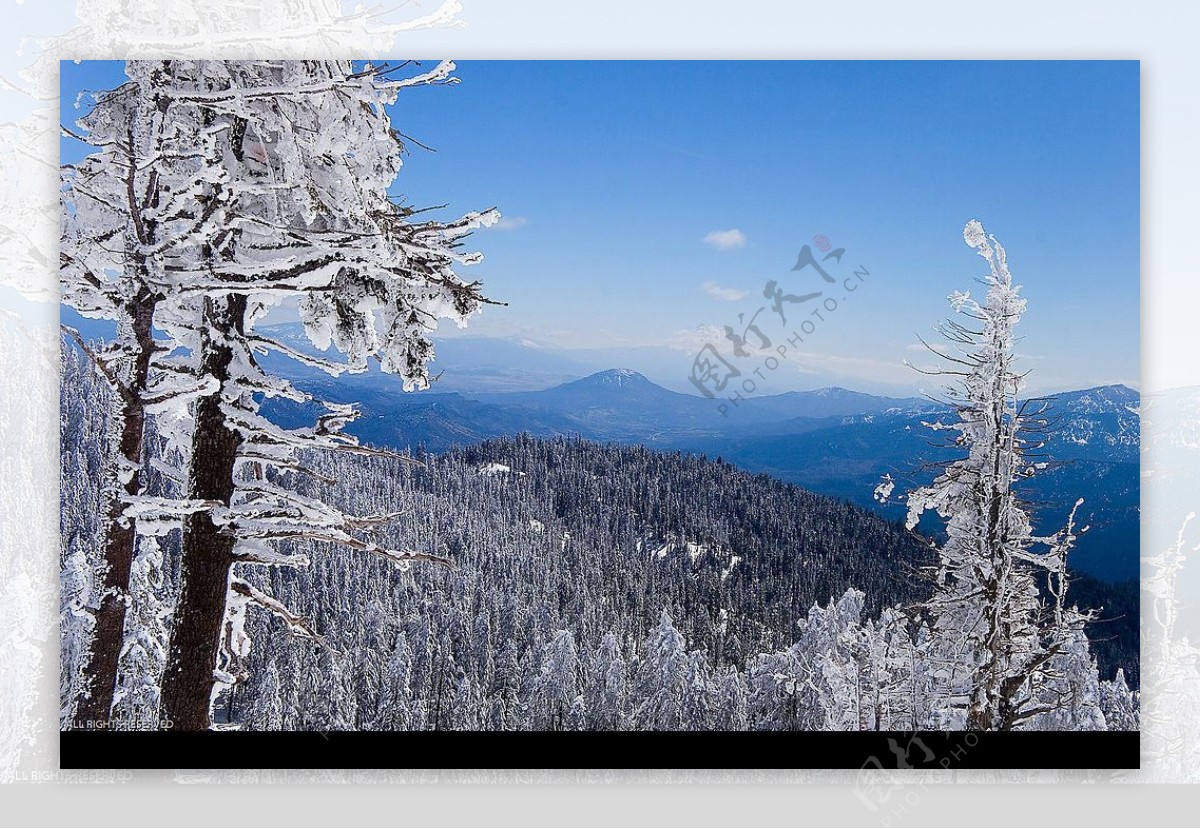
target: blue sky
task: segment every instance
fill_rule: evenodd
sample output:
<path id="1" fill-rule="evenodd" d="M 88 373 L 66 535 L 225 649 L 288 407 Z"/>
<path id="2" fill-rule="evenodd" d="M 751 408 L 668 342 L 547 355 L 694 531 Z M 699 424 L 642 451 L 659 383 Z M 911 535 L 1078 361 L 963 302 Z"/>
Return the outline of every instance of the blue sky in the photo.
<path id="1" fill-rule="evenodd" d="M 415 205 L 448 204 L 447 215 L 495 205 L 506 216 L 502 226 L 472 237 L 487 260 L 465 272 L 510 306 L 487 309 L 461 336 L 504 337 L 641 371 L 683 391 L 695 351 L 707 341 L 730 353 L 720 329 L 764 306 L 763 284 L 773 278 L 785 292 L 806 293 L 826 288 L 812 271 L 792 272 L 800 248 L 820 233 L 846 251 L 839 276 L 864 266 L 871 275 L 854 294 L 834 290 L 840 306 L 817 326 L 794 363 L 770 373 L 769 390 L 842 385 L 874 391 L 908 391 L 931 383 L 903 365 L 905 359 L 928 363 L 912 346 L 948 313 L 947 294 L 973 287 L 985 264 L 961 241 L 964 222 L 979 217 L 1008 249 L 1010 266 L 1030 302 L 1020 347 L 1035 390 L 1139 381 L 1139 67 L 1128 62 L 458 62 L 459 85 L 406 90 L 393 110 L 397 128 L 437 151 L 414 146 L 394 190 Z M 74 120 L 76 93 L 121 82 L 120 64 L 63 64 L 63 118 Z M 776 344 L 792 331 L 768 308 L 757 320 Z M 786 306 L 807 316 L 813 304 Z M 66 157 L 81 150 L 66 141 Z"/>

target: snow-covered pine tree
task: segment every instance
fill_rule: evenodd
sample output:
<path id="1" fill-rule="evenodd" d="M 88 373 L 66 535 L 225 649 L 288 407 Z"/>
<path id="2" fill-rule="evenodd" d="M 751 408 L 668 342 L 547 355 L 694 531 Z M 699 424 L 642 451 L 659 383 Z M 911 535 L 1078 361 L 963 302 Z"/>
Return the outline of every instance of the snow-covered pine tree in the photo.
<path id="1" fill-rule="evenodd" d="M 490 730 L 511 730 L 517 728 L 520 717 L 519 692 L 521 672 L 517 641 L 515 637 L 503 640 L 495 661 L 495 675 L 493 683 L 493 702 L 487 714 L 487 725 Z"/>
<path id="2" fill-rule="evenodd" d="M 129 514 L 130 500 L 142 495 L 142 454 L 147 416 L 165 405 L 185 403 L 189 397 L 212 388 L 206 378 L 178 376 L 169 371 L 169 350 L 154 342 L 154 323 L 165 326 L 158 309 L 172 291 L 167 267 L 199 262 L 205 249 L 227 228 L 232 201 L 225 181 L 214 173 L 221 156 L 219 133 L 195 108 L 182 107 L 170 97 L 177 65 L 171 61 L 128 62 L 130 82 L 99 96 L 93 109 L 78 123 L 83 135 L 64 129 L 97 149 L 78 164 L 62 167 L 63 222 L 60 244 L 60 284 L 63 301 L 86 317 L 112 320 L 116 326 L 116 339 L 101 351 L 90 348 L 75 331 L 67 329 L 113 390 L 108 441 L 115 466 L 103 476 L 109 483 L 103 555 L 103 586 L 92 613 L 93 633 L 81 671 L 87 687 L 78 700 L 75 722 L 82 728 L 106 728 L 116 684 L 136 541 L 137 516 Z"/>
<path id="3" fill-rule="evenodd" d="M 250 725 L 254 730 L 269 731 L 278 731 L 284 729 L 284 716 L 281 695 L 282 689 L 278 669 L 273 661 L 268 666 L 263 675 L 259 688 L 249 712 L 248 719 Z"/>
<path id="4" fill-rule="evenodd" d="M 168 636 L 167 625 L 170 607 L 162 601 L 164 556 L 155 536 L 145 536 L 138 539 L 138 552 L 131 569 L 129 594 L 131 609 L 127 616 L 129 633 L 125 637 L 118 674 L 119 682 L 113 701 L 114 719 L 124 728 L 146 730 L 156 728 L 159 703 L 161 675 L 165 661 Z"/>
<path id="5" fill-rule="evenodd" d="M 667 610 L 663 609 L 660 614 L 659 623 L 650 633 L 643 644 L 641 656 L 632 687 L 633 709 L 633 726 L 639 730 L 680 730 L 684 725 L 683 699 L 689 679 L 688 658 L 683 637 L 674 626 L 673 621 Z"/>
<path id="6" fill-rule="evenodd" d="M 580 668 L 574 636 L 569 630 L 557 630 L 545 647 L 541 662 L 541 671 L 535 686 L 534 696 L 531 702 L 535 726 L 538 730 L 553 731 L 568 730 L 568 716 L 575 699 L 579 694 L 579 676 Z"/>
<path id="7" fill-rule="evenodd" d="M 110 320 L 116 324 L 116 338 L 99 352 L 67 329 L 114 391 L 109 440 L 116 467 L 103 478 L 111 483 L 103 557 L 104 587 L 93 609 L 93 633 L 81 672 L 88 686 L 78 703 L 75 721 L 82 727 L 103 727 L 109 716 L 117 674 L 139 518 L 175 518 L 179 505 L 145 500 L 142 461 L 147 418 L 158 412 L 169 438 L 187 445 L 187 401 L 214 390 L 214 380 L 172 354 L 179 342 L 155 342 L 154 327 L 188 339 L 194 334 L 198 299 L 179 290 L 178 272 L 205 268 L 215 252 L 230 245 L 238 224 L 255 212 L 255 171 L 225 161 L 235 145 L 228 136 L 239 124 L 219 117 L 203 100 L 180 98 L 179 89 L 211 87 L 227 72 L 222 62 L 130 61 L 125 64 L 129 82 L 99 96 L 93 109 L 78 123 L 82 134 L 63 130 L 96 148 L 80 164 L 63 166 L 63 224 L 60 248 L 60 280 L 63 300 L 85 316 Z"/>
<path id="8" fill-rule="evenodd" d="M 410 685 L 412 657 L 406 636 L 402 631 L 398 636 L 387 663 L 381 691 L 377 714 L 374 721 L 378 730 L 395 731 L 410 730 L 413 715 L 412 708 L 413 699 Z"/>
<path id="9" fill-rule="evenodd" d="M 476 283 L 463 283 L 452 270 L 479 257 L 457 251 L 462 236 L 498 217 L 494 210 L 449 223 L 413 220 L 414 210 L 395 204 L 386 192 L 400 168 L 401 142 L 384 109 L 404 87 L 452 81 L 450 61 L 412 77 L 394 81 L 380 68 L 354 72 L 349 62 L 130 61 L 131 89 L 140 90 L 156 78 L 154 103 L 167 135 L 185 135 L 199 150 L 185 155 L 197 186 L 175 187 L 148 206 L 139 202 L 115 210 L 136 237 L 138 256 L 158 257 L 145 280 L 153 286 L 154 304 L 145 301 L 125 272 L 111 267 L 119 290 L 136 295 L 131 306 L 140 319 L 171 334 L 162 403 L 181 424 L 191 415 L 191 455 L 183 504 L 153 503 L 127 484 L 119 522 L 169 508 L 185 515 L 181 584 L 163 688 L 163 719 L 182 729 L 206 728 L 231 572 L 234 563 L 303 564 L 276 553 L 263 542 L 301 537 L 345 544 L 402 562 L 430 557 L 420 553 L 385 549 L 359 537 L 372 523 L 295 495 L 285 479 L 299 469 L 298 450 L 353 446 L 338 430 L 354 413 L 347 407 L 333 407 L 314 429 L 286 432 L 257 414 L 262 396 L 308 400 L 288 383 L 261 372 L 254 354 L 271 348 L 330 371 L 363 370 L 372 356 L 411 387 L 428 383 L 425 364 L 434 351 L 427 335 L 442 317 L 463 321 L 485 301 Z M 307 331 L 318 347 L 332 344 L 348 356 L 344 365 L 311 360 L 253 330 L 267 306 L 296 296 Z M 182 204 L 189 234 L 158 241 L 145 235 L 147 218 L 178 219 Z M 246 594 L 250 601 L 282 614 L 296 632 L 306 632 L 305 622 L 257 590 Z M 89 301 L 109 287 L 89 269 L 63 260 L 78 272 Z M 152 190 L 157 181 L 150 170 L 145 181 L 125 181 L 126 189 Z M 143 356 L 158 348 L 141 342 Z M 137 170 L 127 159 L 118 169 Z"/>
<path id="10" fill-rule="evenodd" d="M 107 447 L 102 437 L 107 433 L 112 392 L 106 381 L 93 370 L 84 354 L 64 343 L 61 351 L 60 416 L 60 511 L 61 533 L 60 566 L 60 725 L 63 730 L 72 728 L 77 702 L 87 690 L 87 681 L 80 669 L 87 659 L 94 629 L 92 611 L 97 605 L 103 577 L 96 552 L 103 548 L 107 508 L 105 488 L 100 484 L 107 471 Z"/>
<path id="11" fill-rule="evenodd" d="M 1043 409 L 1019 399 L 1025 375 L 1014 368 L 1014 329 L 1027 307 L 1008 269 L 1005 250 L 977 221 L 970 221 L 964 231 L 965 241 L 989 264 L 982 303 L 961 291 L 950 295 L 951 306 L 966 322 L 947 321 L 940 328 L 950 348 L 929 350 L 953 366 L 934 372 L 951 378 L 945 391 L 957 414 L 957 422 L 928 424 L 936 430 L 951 430 L 954 445 L 967 455 L 949 464 L 933 483 L 909 494 L 907 525 L 913 530 L 924 512 L 932 509 L 946 521 L 946 541 L 939 546 L 935 594 L 924 606 L 933 621 L 929 665 L 940 688 L 934 693 L 950 701 L 950 719 L 938 723 L 939 727 L 997 730 L 1028 728 L 1034 719 L 1069 704 L 1060 692 L 1048 701 L 1047 672 L 1055 668 L 1085 673 L 1096 670 L 1089 660 L 1074 659 L 1062 665 L 1066 650 L 1087 646 L 1081 627 L 1092 615 L 1065 608 L 1066 556 L 1075 540 L 1073 520 L 1057 535 L 1036 538 L 1018 492 L 1019 484 L 1045 466 L 1027 457 Z M 1056 600 L 1051 605 L 1038 588 L 1042 576 Z M 1084 677 L 1067 680 L 1072 688 L 1091 684 Z"/>
<path id="12" fill-rule="evenodd" d="M 1031 685 L 1035 693 L 1028 705 L 1028 727 L 1038 730 L 1105 730 L 1107 726 L 1103 712 L 1099 674 L 1086 634 L 1085 625 L 1094 618 L 1094 614 L 1081 612 L 1077 607 L 1065 605 L 1069 578 L 1065 566 L 1067 555 L 1076 538 L 1076 513 L 1083 500 L 1078 499 L 1069 515 L 1066 527 L 1056 538 L 1047 540 L 1053 557 L 1062 561 L 1064 566 L 1051 572 L 1047 579 L 1047 592 L 1053 597 L 1052 608 L 1046 616 L 1044 639 L 1051 654 L 1037 669 L 1037 682 Z"/>
<path id="13" fill-rule="evenodd" d="M 688 653 L 686 671 L 681 706 L 681 727 L 686 730 L 709 731 L 712 727 L 715 690 L 712 680 L 712 671 L 706 652 L 698 650 L 694 650 Z"/>
<path id="14" fill-rule="evenodd" d="M 587 680 L 584 691 L 589 730 L 619 730 L 627 717 L 628 680 L 625 660 L 622 656 L 620 646 L 614 633 L 607 632 L 592 655 L 587 667 Z"/>
<path id="15" fill-rule="evenodd" d="M 871 633 L 862 626 L 861 619 L 865 596 L 861 591 L 851 588 L 826 608 L 812 608 L 796 645 L 809 654 L 815 670 L 809 683 L 817 691 L 809 728 L 821 730 L 874 730 L 878 679 L 869 662 L 869 640 Z"/>
<path id="16" fill-rule="evenodd" d="M 918 684 L 920 669 L 918 665 L 918 649 L 910 634 L 908 616 L 897 608 L 885 608 L 881 613 L 869 645 L 874 666 L 878 707 L 878 725 L 881 730 L 917 730 L 923 719 L 924 706 Z"/>
<path id="17" fill-rule="evenodd" d="M 742 731 L 748 729 L 747 693 L 742 676 L 735 666 L 727 666 L 723 674 L 717 682 L 713 727 L 716 731 Z"/>
<path id="18" fill-rule="evenodd" d="M 583 731 L 587 730 L 588 715 L 583 695 L 579 694 L 575 698 L 568 713 L 567 718 L 566 730 L 571 731 Z"/>
<path id="19" fill-rule="evenodd" d="M 1107 729 L 1136 731 L 1139 727 L 1139 694 L 1129 688 L 1123 669 L 1118 669 L 1114 680 L 1102 682 L 1100 686 L 1100 706 L 1103 712 Z"/>
<path id="20" fill-rule="evenodd" d="M 804 730 L 803 720 L 815 703 L 815 686 L 811 685 L 812 672 L 811 664 L 813 655 L 803 652 L 799 646 L 794 645 L 785 650 L 773 653 L 761 653 L 747 659 L 745 673 L 746 715 L 750 728 L 757 730 Z"/>

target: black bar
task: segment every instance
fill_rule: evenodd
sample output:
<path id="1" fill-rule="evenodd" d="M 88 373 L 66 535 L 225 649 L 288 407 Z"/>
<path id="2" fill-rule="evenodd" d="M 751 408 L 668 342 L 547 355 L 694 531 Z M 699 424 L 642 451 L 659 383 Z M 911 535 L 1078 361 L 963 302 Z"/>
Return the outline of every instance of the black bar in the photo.
<path id="1" fill-rule="evenodd" d="M 1139 769 L 1139 732 L 744 732 L 715 734 L 711 732 L 265 732 L 243 731 L 195 732 L 96 732 L 70 731 L 60 733 L 60 767 L 64 769 L 183 769 L 251 768 L 230 763 L 250 758 L 270 761 L 266 767 L 284 769 L 379 769 L 381 757 L 420 757 L 424 768 L 451 769 L 479 767 L 480 759 L 516 761 L 517 756 L 538 758 L 537 768 L 578 768 L 580 759 L 593 756 L 627 757 L 633 769 L 675 768 L 681 763 L 721 760 L 725 769 L 769 768 L 767 758 L 786 758 L 793 768 L 862 769 Z M 670 761 L 670 767 L 654 765 Z"/>

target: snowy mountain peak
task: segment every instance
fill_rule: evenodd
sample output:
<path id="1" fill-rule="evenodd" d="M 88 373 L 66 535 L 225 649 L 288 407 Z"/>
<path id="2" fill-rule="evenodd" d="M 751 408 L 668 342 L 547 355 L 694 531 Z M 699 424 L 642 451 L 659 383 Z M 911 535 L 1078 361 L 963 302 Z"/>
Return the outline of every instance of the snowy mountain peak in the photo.
<path id="1" fill-rule="evenodd" d="M 596 385 L 627 386 L 651 384 L 651 381 L 639 372 L 626 368 L 615 368 L 593 374 L 583 379 L 583 382 Z"/>
<path id="2" fill-rule="evenodd" d="M 1124 385 L 1116 384 L 1063 393 L 1055 397 L 1069 405 L 1075 411 L 1083 413 L 1121 412 L 1140 405 L 1140 396 L 1137 391 Z"/>

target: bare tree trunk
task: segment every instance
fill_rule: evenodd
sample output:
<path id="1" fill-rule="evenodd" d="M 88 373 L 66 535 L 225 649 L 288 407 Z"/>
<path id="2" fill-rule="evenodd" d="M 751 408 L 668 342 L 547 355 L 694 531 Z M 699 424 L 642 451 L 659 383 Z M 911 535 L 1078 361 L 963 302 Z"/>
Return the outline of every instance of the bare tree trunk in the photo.
<path id="1" fill-rule="evenodd" d="M 1001 571 L 1001 576 L 993 576 L 993 581 L 985 585 L 985 611 L 987 630 L 983 643 L 986 650 L 985 660 L 976 679 L 976 686 L 972 694 L 967 726 L 968 730 L 992 730 L 996 728 L 997 710 L 1000 699 L 1000 651 L 1003 646 L 999 616 L 1001 612 L 999 594 L 1003 586 L 1005 565 L 997 560 L 1000 554 L 992 553 L 996 568 Z M 989 538 L 995 524 L 989 528 Z"/>
<path id="2" fill-rule="evenodd" d="M 188 515 L 183 528 L 181 584 L 162 687 L 161 725 L 184 731 L 205 730 L 211 726 L 211 698 L 222 626 L 224 620 L 235 538 L 221 533 L 208 510 Z M 234 470 L 242 436 L 227 426 L 220 393 L 206 396 L 197 401 L 188 497 L 229 506 L 234 489 Z M 205 299 L 200 360 L 202 373 L 214 376 L 223 387 L 229 379 L 233 352 L 225 337 L 231 332 L 242 333 L 247 298 L 233 294 L 223 299 Z"/>
<path id="3" fill-rule="evenodd" d="M 86 730 L 107 730 L 116 687 L 118 667 L 124 639 L 124 625 L 129 596 L 129 582 L 136 542 L 135 521 L 122 516 L 125 509 L 124 496 L 137 496 L 141 485 L 140 473 L 144 440 L 145 411 L 142 393 L 146 386 L 153 348 L 152 325 L 155 304 L 144 289 L 127 307 L 136 347 L 132 373 L 128 382 L 114 389 L 119 399 L 113 419 L 119 424 L 120 432 L 116 472 L 127 472 L 122 486 L 119 482 L 108 507 L 104 546 L 105 573 L 99 606 L 94 610 L 94 630 L 82 668 L 88 690 L 78 699 L 74 721 L 75 727 Z"/>
<path id="4" fill-rule="evenodd" d="M 1006 551 L 1007 529 L 1002 510 L 1009 495 L 1001 460 L 1012 448 L 1005 439 L 1004 418 L 1005 392 L 1002 379 L 1008 375 L 1006 360 L 997 372 L 991 409 L 988 413 L 989 439 L 992 443 L 992 482 L 987 507 L 983 554 L 991 565 L 991 577 L 985 585 L 985 613 L 987 629 L 984 639 L 986 655 L 968 717 L 968 730 L 992 730 L 996 728 L 1000 708 L 1003 704 L 1001 673 L 1003 669 L 1001 652 L 1006 646 L 1002 603 L 1007 591 L 1010 565 Z"/>

